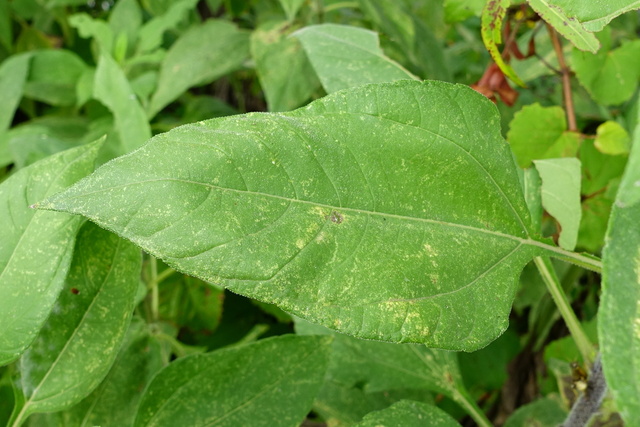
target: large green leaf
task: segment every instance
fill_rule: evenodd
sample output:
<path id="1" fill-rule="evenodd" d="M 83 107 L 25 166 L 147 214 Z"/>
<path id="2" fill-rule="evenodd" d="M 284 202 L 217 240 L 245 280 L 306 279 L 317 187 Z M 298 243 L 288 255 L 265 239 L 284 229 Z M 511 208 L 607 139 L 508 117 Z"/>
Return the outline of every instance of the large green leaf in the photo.
<path id="1" fill-rule="evenodd" d="M 65 285 L 55 307 L 36 340 L 21 358 L 21 382 L 26 401 L 17 418 L 24 420 L 30 414 L 36 412 L 47 412 L 65 409 L 80 401 L 99 385 L 109 370 L 117 354 L 129 324 L 134 305 L 134 298 L 138 287 L 141 264 L 141 252 L 137 247 L 113 234 L 88 222 L 78 234 L 74 256 Z"/>
<path id="2" fill-rule="evenodd" d="M 220 20 L 209 20 L 199 26 L 194 26 L 182 35 L 171 47 L 162 63 L 157 89 L 151 100 L 149 108 L 149 116 L 154 116 L 165 106 L 174 100 L 190 87 L 208 83 L 226 74 L 239 68 L 249 56 L 249 33 L 239 29 L 234 25 L 228 22 Z"/>
<path id="3" fill-rule="evenodd" d="M 325 90 L 330 93 L 340 90 L 370 83 L 379 83 L 405 79 L 418 79 L 398 63 L 384 55 L 380 47 L 377 33 L 364 29 L 350 26 L 331 24 L 324 24 L 305 27 L 294 34 L 301 42 Z"/>
<path id="4" fill-rule="evenodd" d="M 0 185 L 0 219 L 4 225 L 0 242 L 0 337 L 0 365 L 13 361 L 28 347 L 35 338 L 50 312 L 61 288 L 70 265 L 75 236 L 82 219 L 58 213 L 35 211 L 28 206 L 67 187 L 92 171 L 99 144 L 95 143 L 58 153 L 19 171 Z"/>
<path id="5" fill-rule="evenodd" d="M 150 426 L 203 425 L 234 426 L 246 425 L 271 427 L 282 426 L 298 426 L 310 410 L 314 398 L 322 382 L 329 357 L 330 337 L 289 335 L 262 340 L 249 345 L 220 350 L 211 353 L 188 356 L 177 360 L 161 371 L 152 381 L 141 400 L 138 415 L 135 422 L 135 427 Z"/>
<path id="6" fill-rule="evenodd" d="M 492 103 L 469 87 L 445 83 L 402 81 L 390 84 L 370 85 L 334 94 L 291 113 L 234 116 L 184 126 L 158 136 L 136 152 L 104 165 L 90 178 L 43 203 L 39 207 L 82 214 L 138 244 L 178 269 L 260 300 L 273 303 L 301 317 L 359 337 L 399 342 L 419 342 L 440 348 L 474 350 L 488 344 L 506 328 L 519 273 L 528 260 L 547 251 L 563 252 L 535 239 L 512 156 L 500 134 L 498 112 Z"/>
<path id="7" fill-rule="evenodd" d="M 363 421 L 357 424 L 355 427 L 381 427 L 390 426 L 419 427 L 427 425 L 425 423 L 428 419 L 428 425 L 433 427 L 458 427 L 461 425 L 448 414 L 435 406 L 408 400 L 403 400 L 383 410 L 371 413 L 364 417 Z"/>
<path id="8" fill-rule="evenodd" d="M 586 30 L 595 32 L 600 30 L 614 18 L 623 13 L 640 8 L 640 3 L 636 0 L 619 0 L 597 1 L 569 0 L 552 0 L 548 2 L 562 9 L 568 16 L 573 17 L 580 21 Z"/>
<path id="9" fill-rule="evenodd" d="M 628 425 L 637 425 L 640 421 L 640 353 L 640 336 L 639 332 L 640 318 L 640 228 L 638 224 L 640 220 L 640 126 L 636 125 L 631 153 L 612 211 L 603 252 L 604 267 L 603 271 L 602 296 L 599 314 L 598 330 L 605 378 L 616 400 L 617 407 Z"/>

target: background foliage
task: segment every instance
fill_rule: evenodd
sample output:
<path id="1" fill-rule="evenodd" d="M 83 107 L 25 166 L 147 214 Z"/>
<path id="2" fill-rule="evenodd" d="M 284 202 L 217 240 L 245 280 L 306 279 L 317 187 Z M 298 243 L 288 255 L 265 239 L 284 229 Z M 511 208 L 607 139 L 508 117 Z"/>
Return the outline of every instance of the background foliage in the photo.
<path id="1" fill-rule="evenodd" d="M 593 423 L 608 425 L 640 424 L 639 304 L 640 272 L 640 144 L 638 86 L 640 71 L 639 16 L 632 1 L 597 3 L 563 0 L 497 1 L 169 0 L 0 0 L 0 306 L 0 422 L 15 426 L 136 425 L 425 425 L 552 425 L 561 423 L 582 391 L 582 370 L 589 371 L 599 350 L 609 391 Z"/>

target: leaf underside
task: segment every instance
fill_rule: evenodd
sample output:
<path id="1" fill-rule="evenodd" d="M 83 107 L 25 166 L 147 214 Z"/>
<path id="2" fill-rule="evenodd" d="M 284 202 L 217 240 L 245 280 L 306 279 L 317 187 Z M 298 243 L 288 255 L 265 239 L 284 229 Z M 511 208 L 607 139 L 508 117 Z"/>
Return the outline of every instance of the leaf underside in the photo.
<path id="1" fill-rule="evenodd" d="M 525 263 L 545 251 L 533 235 L 511 152 L 499 133 L 499 115 L 489 100 L 465 86 L 440 82 L 402 81 L 343 90 L 290 113 L 254 114 L 211 120 L 177 128 L 154 138 L 142 148 L 107 164 L 87 179 L 42 203 L 38 207 L 81 214 L 135 243 L 181 271 L 224 286 L 232 291 L 271 303 L 308 320 L 358 337 L 396 342 L 420 342 L 432 347 L 471 351 L 486 345 L 506 328 L 518 276 Z"/>

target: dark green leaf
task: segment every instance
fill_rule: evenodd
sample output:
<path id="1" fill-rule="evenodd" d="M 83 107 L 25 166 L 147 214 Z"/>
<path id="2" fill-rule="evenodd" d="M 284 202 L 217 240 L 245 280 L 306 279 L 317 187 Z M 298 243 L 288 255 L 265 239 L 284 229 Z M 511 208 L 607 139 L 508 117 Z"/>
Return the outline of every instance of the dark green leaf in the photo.
<path id="1" fill-rule="evenodd" d="M 22 97 L 24 85 L 28 74 L 32 53 L 24 53 L 4 60 L 0 66 L 0 92 L 2 95 L 2 101 L 0 104 L 0 167 L 12 163 L 12 158 L 10 154 L 7 141 L 2 137 L 4 133 L 11 125 L 15 112 Z"/>
<path id="2" fill-rule="evenodd" d="M 253 344 L 185 357 L 177 360 L 161 371 L 152 381 L 142 398 L 135 423 L 135 427 L 150 426 L 202 425 L 235 426 L 245 425 L 270 427 L 285 426 L 298 426 L 310 410 L 314 398 L 322 382 L 329 356 L 331 338 L 314 336 L 306 337 L 288 335 L 259 341 Z"/>

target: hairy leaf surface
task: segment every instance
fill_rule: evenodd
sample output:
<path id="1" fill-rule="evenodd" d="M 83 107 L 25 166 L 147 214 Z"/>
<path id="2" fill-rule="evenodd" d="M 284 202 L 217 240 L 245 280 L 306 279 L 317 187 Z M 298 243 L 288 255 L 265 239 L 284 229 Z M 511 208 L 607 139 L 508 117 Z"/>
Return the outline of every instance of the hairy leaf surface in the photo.
<path id="1" fill-rule="evenodd" d="M 408 400 L 403 400 L 383 410 L 370 413 L 364 417 L 363 421 L 357 424 L 356 427 L 376 427 L 397 425 L 395 426 L 416 427 L 423 426 L 428 419 L 428 426 L 439 427 L 455 427 L 461 425 L 444 411 L 435 406 L 419 402 Z"/>
<path id="2" fill-rule="evenodd" d="M 44 208 L 79 213 L 129 239 L 176 268 L 245 295 L 276 305 L 301 317 L 356 336 L 398 342 L 420 342 L 439 348 L 474 350 L 487 344 L 505 330 L 519 272 L 532 257 L 543 252 L 546 245 L 532 238 L 529 216 L 510 151 L 499 131 L 499 117 L 492 103 L 470 88 L 446 83 L 402 81 L 390 84 L 372 85 L 336 93 L 295 112 L 280 114 L 250 114 L 187 125 L 158 136 L 140 150 L 104 165 L 89 179 L 39 205 Z"/>

